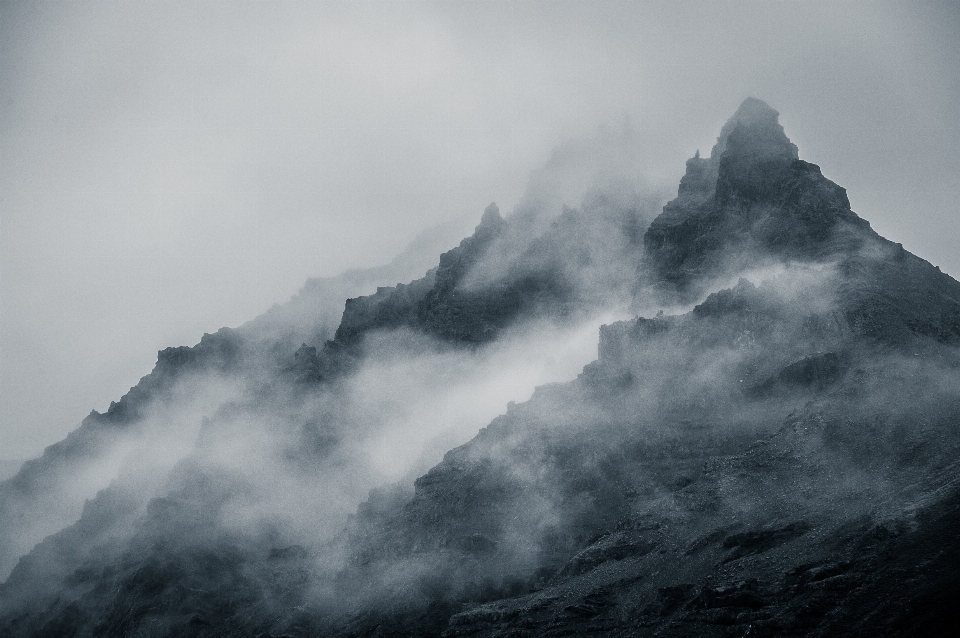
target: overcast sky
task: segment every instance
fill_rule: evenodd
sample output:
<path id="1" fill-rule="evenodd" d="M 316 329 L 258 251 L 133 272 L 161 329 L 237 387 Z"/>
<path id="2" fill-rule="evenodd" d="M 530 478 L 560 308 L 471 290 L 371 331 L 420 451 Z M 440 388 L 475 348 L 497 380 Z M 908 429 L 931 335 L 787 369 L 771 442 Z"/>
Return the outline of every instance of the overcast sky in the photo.
<path id="1" fill-rule="evenodd" d="M 563 140 L 627 118 L 639 131 L 647 177 L 676 185 L 687 157 L 710 148 L 722 124 L 746 96 L 760 97 L 777 109 L 802 158 L 820 164 L 825 175 L 847 188 L 854 209 L 880 232 L 955 276 L 960 275 L 960 117 L 960 12 L 956 3 L 810 2 L 472 2 L 435 4 L 48 2 L 0 2 L 0 459 L 32 457 L 76 427 L 90 409 L 103 410 L 152 368 L 158 348 L 195 344 L 203 333 L 240 324 L 293 294 L 309 276 L 332 275 L 350 267 L 385 263 L 423 228 L 448 218 L 481 211 L 492 200 L 507 214 L 521 196 L 527 176 Z"/>

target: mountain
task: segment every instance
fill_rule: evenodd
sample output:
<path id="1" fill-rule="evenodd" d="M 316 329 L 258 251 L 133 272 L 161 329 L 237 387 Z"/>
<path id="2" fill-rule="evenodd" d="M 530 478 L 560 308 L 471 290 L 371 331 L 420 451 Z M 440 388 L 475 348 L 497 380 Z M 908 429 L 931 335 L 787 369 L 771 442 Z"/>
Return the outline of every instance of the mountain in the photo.
<path id="1" fill-rule="evenodd" d="M 206 411 L 191 449 L 157 471 L 127 471 L 85 504 L 81 517 L 26 552 L 0 589 L 0 629 L 10 636 L 512 636 L 597 635 L 728 636 L 938 635 L 957 627 L 953 600 L 960 591 L 960 492 L 956 481 L 960 427 L 960 283 L 877 233 L 851 209 L 845 191 L 800 157 L 769 106 L 751 97 L 724 126 L 709 158 L 689 159 L 676 196 L 655 218 L 649 211 L 656 197 L 609 184 L 556 215 L 522 207 L 505 219 L 492 204 L 475 230 L 423 277 L 346 301 L 337 331 L 297 345 L 303 331 L 219 332 L 192 348 L 164 350 L 153 375 L 91 424 L 145 417 L 137 397 L 146 392 L 161 406 L 183 405 L 185 395 L 162 393 L 177 373 L 201 399 L 220 389 L 216 410 Z M 471 402 L 533 353 L 555 349 L 609 314 L 633 316 L 601 326 L 597 356 L 573 381 L 541 385 L 526 402 L 512 403 L 478 431 L 435 422 L 468 420 L 496 401 Z M 464 436 L 438 462 L 428 464 L 431 436 Z M 34 485 L 26 465 L 14 481 Z"/>
<path id="2" fill-rule="evenodd" d="M 14 460 L 0 460 L 0 480 L 4 480 L 16 474 L 22 464 L 22 460 Z"/>
<path id="3" fill-rule="evenodd" d="M 598 359 L 572 384 L 541 389 L 527 404 L 515 407 L 417 481 L 414 496 L 362 508 L 347 543 L 354 556 L 343 576 L 351 596 L 379 601 L 374 614 L 346 616 L 341 632 L 416 634 L 426 628 L 446 636 L 626 634 L 633 635 L 928 635 L 957 621 L 949 603 L 957 590 L 956 484 L 960 284 L 877 234 L 850 210 L 844 191 L 822 176 L 818 167 L 799 160 L 768 105 L 748 99 L 725 127 L 710 159 L 691 159 L 677 196 L 644 234 L 649 267 L 659 273 L 661 295 L 686 299 L 726 276 L 745 271 L 758 278 L 710 294 L 686 314 L 632 320 L 603 327 Z"/>
<path id="4" fill-rule="evenodd" d="M 40 458 L 17 464 L 0 488 L 0 578 L 6 578 L 17 559 L 45 537 L 78 520 L 85 501 L 92 498 L 129 465 L 160 464 L 164 472 L 193 447 L 202 420 L 243 390 L 245 378 L 270 379 L 277 360 L 289 357 L 302 343 L 322 343 L 333 336 L 342 314 L 344 298 L 368 293 L 395 280 L 416 277 L 431 266 L 432 254 L 456 242 L 465 224 L 461 219 L 427 231 L 391 263 L 381 267 L 349 271 L 337 277 L 308 280 L 300 292 L 287 304 L 275 306 L 259 317 L 234 330 L 225 329 L 205 337 L 194 347 L 167 348 L 159 353 L 155 369 L 103 414 L 94 411 L 66 439 L 48 447 Z"/>

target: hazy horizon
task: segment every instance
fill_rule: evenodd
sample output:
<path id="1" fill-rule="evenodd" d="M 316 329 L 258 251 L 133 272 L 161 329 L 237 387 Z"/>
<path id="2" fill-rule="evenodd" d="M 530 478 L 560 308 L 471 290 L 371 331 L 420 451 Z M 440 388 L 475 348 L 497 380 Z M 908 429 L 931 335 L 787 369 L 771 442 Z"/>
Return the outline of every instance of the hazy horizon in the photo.
<path id="1" fill-rule="evenodd" d="M 338 3 L 2 3 L 0 7 L 0 125 L 4 140 L 0 155 L 0 459 L 31 458 L 72 430 L 91 409 L 103 410 L 151 370 L 158 348 L 195 344 L 203 333 L 241 324 L 295 294 L 306 279 L 388 262 L 426 227 L 469 216 L 476 220 L 491 200 L 507 215 L 522 197 L 529 176 L 561 144 L 628 121 L 638 136 L 640 179 L 675 190 L 688 156 L 708 152 L 720 127 L 747 95 L 762 98 L 781 113 L 781 121 L 801 156 L 847 190 L 853 209 L 886 236 L 956 277 L 960 274 L 959 235 L 960 149 L 960 9 L 946 2 L 903 6 L 896 3 L 461 3 L 348 4 Z"/>

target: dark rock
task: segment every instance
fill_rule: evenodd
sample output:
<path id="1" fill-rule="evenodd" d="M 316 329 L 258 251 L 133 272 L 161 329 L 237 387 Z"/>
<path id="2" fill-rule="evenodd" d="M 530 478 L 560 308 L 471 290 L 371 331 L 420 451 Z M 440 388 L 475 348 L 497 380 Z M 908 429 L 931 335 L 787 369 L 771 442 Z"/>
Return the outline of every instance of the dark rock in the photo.
<path id="1" fill-rule="evenodd" d="M 698 281 L 754 265 L 771 258 L 801 260 L 823 259 L 842 250 L 848 250 L 876 237 L 866 224 L 850 210 L 844 189 L 824 178 L 816 166 L 797 159 L 797 149 L 787 138 L 777 120 L 779 114 L 762 102 L 751 98 L 745 101 L 724 128 L 710 159 L 692 159 L 677 198 L 665 206 L 663 214 L 652 222 L 645 235 L 645 244 L 652 257 L 652 263 L 662 278 L 684 290 L 698 290 Z"/>
<path id="2" fill-rule="evenodd" d="M 724 559 L 725 562 L 736 560 L 745 556 L 766 552 L 773 548 L 790 541 L 810 531 L 810 525 L 802 520 L 778 529 L 751 531 L 732 535 L 723 540 L 722 548 L 732 550 Z"/>

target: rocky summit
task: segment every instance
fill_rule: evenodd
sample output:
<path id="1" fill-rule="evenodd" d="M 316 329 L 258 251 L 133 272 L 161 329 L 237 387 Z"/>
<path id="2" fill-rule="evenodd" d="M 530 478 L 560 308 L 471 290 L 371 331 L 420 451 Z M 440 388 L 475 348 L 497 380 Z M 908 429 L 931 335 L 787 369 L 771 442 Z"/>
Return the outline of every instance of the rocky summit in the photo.
<path id="1" fill-rule="evenodd" d="M 337 329 L 264 327 L 279 311 L 248 328 L 207 336 L 197 347 L 164 350 L 153 373 L 105 414 L 92 413 L 77 432 L 0 486 L 0 507 L 22 519 L 6 525 L 3 549 L 14 567 L 0 590 L 0 634 L 7 636 L 718 636 L 932 636 L 957 632 L 960 581 L 960 283 L 876 232 L 850 208 L 845 190 L 802 159 L 768 104 L 750 97 L 724 126 L 709 156 L 689 159 L 676 196 L 654 217 L 650 197 L 601 192 L 546 218 L 524 211 L 505 217 L 491 204 L 476 229 L 423 277 L 347 299 Z M 540 386 L 529 400 L 515 403 L 425 471 L 380 484 L 368 467 L 387 439 L 402 448 L 430 418 L 421 411 L 396 438 L 378 439 L 415 399 L 404 379 L 439 370 L 423 393 L 462 403 L 479 392 L 479 380 L 461 394 L 444 392 L 490 353 L 613 308 L 632 316 L 600 327 L 598 355 L 573 381 Z M 184 402 L 204 418 L 180 455 L 154 473 L 121 472 L 72 518 L 52 505 L 67 482 L 118 438 L 169 427 Z M 226 398 L 211 402 L 214 387 Z"/>

